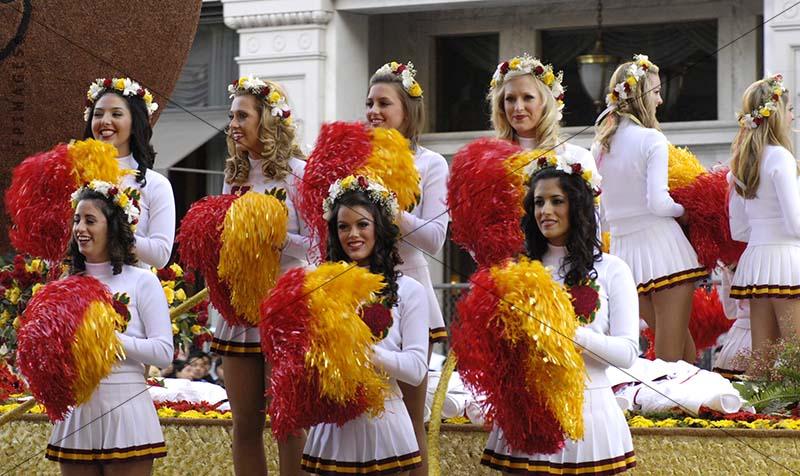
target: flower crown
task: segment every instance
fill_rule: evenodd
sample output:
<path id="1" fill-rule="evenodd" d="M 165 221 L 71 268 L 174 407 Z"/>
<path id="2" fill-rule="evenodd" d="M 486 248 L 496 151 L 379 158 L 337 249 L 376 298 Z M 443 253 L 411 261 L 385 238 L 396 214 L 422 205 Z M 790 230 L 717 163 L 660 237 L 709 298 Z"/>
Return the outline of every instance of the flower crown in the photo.
<path id="1" fill-rule="evenodd" d="M 564 102 L 563 71 L 560 71 L 556 74 L 551 64 L 544 65 L 538 58 L 532 57 L 527 53 L 520 57 L 515 57 L 499 64 L 490 83 L 490 87 L 493 89 L 503 84 L 505 78 L 510 73 L 512 77 L 518 76 L 522 74 L 530 74 L 544 83 L 549 89 L 556 101 L 558 107 L 559 115 L 558 119 L 561 119 Z"/>
<path id="2" fill-rule="evenodd" d="M 84 120 L 88 121 L 92 105 L 105 90 L 112 90 L 120 94 L 125 97 L 130 96 L 137 96 L 143 99 L 150 117 L 158 108 L 158 104 L 153 101 L 153 96 L 150 91 L 143 87 L 138 83 L 126 77 L 127 78 L 98 78 L 95 82 L 91 83 L 87 92 L 87 96 L 86 107 L 84 113 Z"/>
<path id="3" fill-rule="evenodd" d="M 657 70 L 657 66 L 649 60 L 647 55 L 638 54 L 633 56 L 633 63 L 627 67 L 626 76 L 624 81 L 617 84 L 610 93 L 606 96 L 606 105 L 610 107 L 617 104 L 621 101 L 628 99 L 633 89 L 647 73 L 651 69 Z"/>
<path id="4" fill-rule="evenodd" d="M 531 178 L 543 169 L 550 168 L 554 168 L 567 174 L 578 176 L 583 180 L 593 193 L 596 199 L 600 196 L 601 192 L 600 186 L 602 178 L 599 173 L 595 173 L 589 169 L 584 167 L 580 161 L 572 157 L 556 154 L 552 149 L 543 153 L 536 159 L 530 162 L 523 170 L 525 183 L 529 183 Z"/>
<path id="5" fill-rule="evenodd" d="M 780 98 L 787 90 L 783 84 L 783 78 L 781 74 L 777 74 L 764 79 L 769 87 L 772 93 L 769 99 L 751 112 L 746 114 L 738 113 L 737 118 L 740 126 L 755 129 L 770 116 L 773 112 L 777 111 Z"/>
<path id="6" fill-rule="evenodd" d="M 127 218 L 127 221 L 133 231 L 135 231 L 140 213 L 139 204 L 140 194 L 136 189 L 130 188 L 122 190 L 117 186 L 109 182 L 98 180 L 94 180 L 76 190 L 71 196 L 71 203 L 73 209 L 77 208 L 79 195 L 84 189 L 89 189 L 99 193 L 109 199 L 123 210 Z"/>
<path id="7" fill-rule="evenodd" d="M 419 84 L 415 79 L 416 73 L 413 63 L 409 62 L 405 64 L 394 61 L 385 64 L 377 70 L 375 74 L 388 75 L 390 73 L 401 77 L 404 90 L 413 98 L 421 98 L 423 94 L 423 90 Z"/>
<path id="8" fill-rule="evenodd" d="M 396 195 L 385 187 L 378 181 L 370 180 L 361 175 L 358 176 L 350 175 L 346 177 L 338 180 L 329 187 L 329 193 L 327 198 L 323 202 L 323 216 L 326 221 L 331 220 L 334 204 L 345 192 L 359 191 L 366 193 L 369 199 L 381 208 L 389 216 L 393 218 L 399 213 L 399 207 Z"/>
<path id="9" fill-rule="evenodd" d="M 266 100 L 271 110 L 271 114 L 283 120 L 286 125 L 291 125 L 291 112 L 286 97 L 281 94 L 277 89 L 270 88 L 268 84 L 260 78 L 253 76 L 244 76 L 228 85 L 229 98 L 233 98 L 237 92 L 245 92 Z"/>

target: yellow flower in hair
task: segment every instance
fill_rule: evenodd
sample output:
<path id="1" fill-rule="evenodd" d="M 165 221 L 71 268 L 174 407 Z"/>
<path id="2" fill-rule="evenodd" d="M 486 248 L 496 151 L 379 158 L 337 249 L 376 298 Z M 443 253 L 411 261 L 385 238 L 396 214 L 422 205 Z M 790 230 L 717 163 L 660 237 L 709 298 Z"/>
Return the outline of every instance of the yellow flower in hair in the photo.
<path id="1" fill-rule="evenodd" d="M 21 291 L 19 287 L 16 286 L 6 289 L 5 293 L 5 297 L 12 305 L 16 305 L 19 301 L 21 296 Z"/>
<path id="2" fill-rule="evenodd" d="M 144 96 L 143 98 L 146 103 L 149 104 L 153 101 L 153 97 L 151 93 L 148 91 L 147 91 Z"/>
<path id="3" fill-rule="evenodd" d="M 115 83 L 114 84 L 115 89 L 122 90 L 124 90 L 125 86 L 125 82 L 124 79 L 117 79 Z"/>
<path id="4" fill-rule="evenodd" d="M 244 88 L 245 82 L 246 82 L 246 78 L 245 77 L 241 77 L 238 82 L 238 87 L 240 88 Z"/>
<path id="5" fill-rule="evenodd" d="M 40 283 L 36 283 L 32 288 L 32 295 L 35 295 L 43 286 L 44 285 Z"/>
<path id="6" fill-rule="evenodd" d="M 636 85 L 637 81 L 635 77 L 634 76 L 630 76 L 626 78 L 626 82 L 632 87 Z"/>
<path id="7" fill-rule="evenodd" d="M 119 193 L 121 194 L 118 194 L 117 203 L 120 207 L 125 208 L 128 204 L 129 200 L 127 195 L 123 193 Z"/>
<path id="8" fill-rule="evenodd" d="M 182 289 L 178 289 L 175 293 L 175 299 L 179 301 L 180 302 L 185 301 L 187 296 L 186 295 L 184 290 Z"/>
<path id="9" fill-rule="evenodd" d="M 416 82 L 409 88 L 408 92 L 410 96 L 414 97 L 418 97 L 422 96 L 423 92 L 421 87 L 420 87 L 419 83 Z"/>
<path id="10" fill-rule="evenodd" d="M 348 188 L 352 185 L 355 180 L 355 177 L 351 175 L 345 178 L 341 181 L 341 187 L 344 188 Z"/>
<path id="11" fill-rule="evenodd" d="M 191 326 L 190 331 L 191 331 L 193 335 L 199 335 L 202 331 L 202 329 L 200 325 L 194 324 L 196 325 Z"/>
<path id="12" fill-rule="evenodd" d="M 176 277 L 180 278 L 183 277 L 184 273 L 182 268 L 181 267 L 178 263 L 174 263 L 170 266 L 170 270 L 171 270 L 175 273 Z"/>
<path id="13" fill-rule="evenodd" d="M 555 75 L 552 71 L 548 70 L 544 75 L 542 79 L 543 81 L 547 86 L 551 86 L 555 79 Z"/>
<path id="14" fill-rule="evenodd" d="M 771 113 L 770 109 L 766 108 L 768 107 L 764 107 L 760 110 L 760 114 L 764 117 L 769 117 Z"/>
<path id="15" fill-rule="evenodd" d="M 399 66 L 399 65 L 396 61 L 392 61 L 390 64 L 390 69 L 391 67 L 392 71 L 396 71 Z"/>
<path id="16" fill-rule="evenodd" d="M 269 94 L 268 99 L 271 103 L 275 103 L 279 101 L 281 97 L 279 93 L 274 90 Z"/>
<path id="17" fill-rule="evenodd" d="M 516 57 L 509 61 L 509 68 L 512 69 L 518 69 L 520 65 L 520 58 Z"/>
<path id="18" fill-rule="evenodd" d="M 175 297 L 175 293 L 174 290 L 168 287 L 164 287 L 163 289 L 168 303 L 169 304 L 171 305 L 174 301 Z"/>
<path id="19" fill-rule="evenodd" d="M 172 326 L 172 331 L 173 335 L 177 335 L 179 332 L 180 331 L 178 326 L 177 325 L 173 323 Z"/>

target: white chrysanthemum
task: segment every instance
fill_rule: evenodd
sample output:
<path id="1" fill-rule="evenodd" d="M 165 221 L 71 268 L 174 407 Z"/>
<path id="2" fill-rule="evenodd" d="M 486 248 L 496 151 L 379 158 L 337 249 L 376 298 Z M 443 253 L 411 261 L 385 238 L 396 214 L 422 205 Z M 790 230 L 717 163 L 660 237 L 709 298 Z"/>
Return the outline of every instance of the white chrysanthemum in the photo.
<path id="1" fill-rule="evenodd" d="M 135 96 L 141 87 L 138 82 L 131 81 L 128 77 L 125 80 L 125 86 L 123 90 L 123 96 L 129 96 L 127 95 Z"/>
<path id="2" fill-rule="evenodd" d="M 628 96 L 625 90 L 625 84 L 623 81 L 622 83 L 618 83 L 614 88 L 614 90 L 618 93 L 619 99 L 623 100 L 627 99 Z"/>

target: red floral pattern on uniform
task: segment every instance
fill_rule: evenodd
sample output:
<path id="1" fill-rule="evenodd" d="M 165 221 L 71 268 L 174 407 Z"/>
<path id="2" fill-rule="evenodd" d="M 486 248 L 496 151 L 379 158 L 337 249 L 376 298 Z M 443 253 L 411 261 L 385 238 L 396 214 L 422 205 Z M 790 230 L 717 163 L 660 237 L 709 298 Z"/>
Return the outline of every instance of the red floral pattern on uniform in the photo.
<path id="1" fill-rule="evenodd" d="M 374 303 L 362 309 L 361 318 L 371 330 L 373 335 L 382 339 L 386 337 L 393 321 L 391 310 L 382 303 Z"/>
<path id="2" fill-rule="evenodd" d="M 600 305 L 599 287 L 594 279 L 589 279 L 581 284 L 569 287 L 568 290 L 571 296 L 571 300 L 577 317 L 579 321 L 583 326 L 593 322 Z"/>

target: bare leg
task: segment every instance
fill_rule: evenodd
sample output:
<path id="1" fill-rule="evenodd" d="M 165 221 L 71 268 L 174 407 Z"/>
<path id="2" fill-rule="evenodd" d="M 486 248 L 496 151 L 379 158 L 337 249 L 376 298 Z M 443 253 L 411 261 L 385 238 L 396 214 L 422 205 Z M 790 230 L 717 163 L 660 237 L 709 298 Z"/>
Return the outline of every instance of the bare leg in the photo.
<path id="1" fill-rule="evenodd" d="M 800 300 L 796 299 L 771 299 L 773 307 L 780 332 L 781 339 L 791 339 L 800 336 Z"/>
<path id="2" fill-rule="evenodd" d="M 264 380 L 265 366 L 263 358 L 259 355 L 238 357 L 230 356 L 224 356 L 226 389 L 231 407 L 233 424 L 233 459 L 235 476 L 262 476 L 267 474 L 267 468 L 263 437 L 265 422 L 265 413 Z"/>
<path id="3" fill-rule="evenodd" d="M 677 361 L 684 358 L 687 347 L 687 339 L 691 342 L 691 338 L 688 334 L 688 323 L 690 317 L 694 286 L 692 282 L 684 284 L 663 290 L 654 292 L 652 298 L 656 319 L 656 327 L 655 331 L 656 341 L 655 350 L 657 358 L 667 361 Z M 690 361 L 694 362 L 696 356 L 692 355 Z M 693 341 L 688 348 L 694 348 Z"/>
<path id="4" fill-rule="evenodd" d="M 102 466 L 98 464 L 89 464 L 67 463 L 61 463 L 59 465 L 62 476 L 103 476 Z"/>
<path id="5" fill-rule="evenodd" d="M 762 355 L 767 351 L 770 346 L 780 338 L 780 330 L 773 309 L 773 300 L 764 298 L 750 299 L 751 336 L 752 344 L 752 351 L 754 355 Z"/>
<path id="6" fill-rule="evenodd" d="M 409 472 L 409 476 L 427 476 L 428 472 L 427 445 L 427 435 L 424 424 L 424 411 L 427 392 L 427 384 L 428 380 L 427 373 L 421 384 L 415 387 L 403 382 L 397 381 L 403 396 L 403 400 L 411 419 L 423 464 L 418 468 L 414 469 Z M 428 361 L 429 363 L 432 352 L 432 346 L 429 344 L 428 353 Z"/>
<path id="7" fill-rule="evenodd" d="M 145 460 L 107 464 L 103 465 L 103 476 L 151 476 L 154 460 L 152 459 Z"/>
<path id="8" fill-rule="evenodd" d="M 640 316 L 647 324 L 649 328 L 655 332 L 656 328 L 656 319 L 655 312 L 653 306 L 652 295 L 640 295 L 638 299 L 639 301 L 639 310 Z"/>

